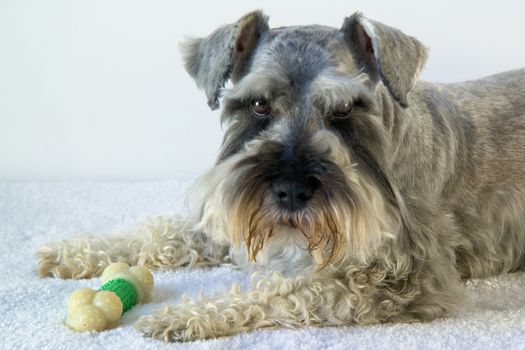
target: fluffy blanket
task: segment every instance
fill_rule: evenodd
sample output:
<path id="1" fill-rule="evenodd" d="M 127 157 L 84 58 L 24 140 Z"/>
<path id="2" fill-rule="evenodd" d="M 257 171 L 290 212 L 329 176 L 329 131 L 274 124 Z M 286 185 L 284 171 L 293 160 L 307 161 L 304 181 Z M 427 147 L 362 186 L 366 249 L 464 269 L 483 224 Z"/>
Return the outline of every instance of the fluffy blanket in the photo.
<path id="1" fill-rule="evenodd" d="M 75 333 L 64 326 L 66 308 L 65 301 L 72 291 L 79 287 L 99 288 L 99 280 L 59 280 L 51 278 L 39 279 L 36 274 L 35 250 L 47 241 L 63 239 L 83 232 L 108 233 L 119 227 L 129 227 L 148 216 L 165 215 L 180 211 L 187 182 L 170 181 L 143 183 L 8 183 L 0 184 L 0 309 L 0 349 L 141 349 L 329 349 L 525 349 L 525 273 L 516 273 L 483 280 L 469 281 L 466 286 L 466 303 L 458 315 L 423 324 L 392 324 L 330 328 L 306 328 L 298 330 L 266 330 L 225 338 L 182 344 L 168 344 L 143 337 L 133 327 L 133 323 L 140 317 L 167 303 L 176 304 L 184 293 L 195 296 L 200 292 L 211 295 L 226 289 L 236 280 L 247 288 L 249 277 L 246 273 L 226 267 L 207 269 L 183 269 L 171 272 L 154 272 L 155 284 L 152 303 L 136 306 L 124 315 L 118 328 L 99 333 Z"/>

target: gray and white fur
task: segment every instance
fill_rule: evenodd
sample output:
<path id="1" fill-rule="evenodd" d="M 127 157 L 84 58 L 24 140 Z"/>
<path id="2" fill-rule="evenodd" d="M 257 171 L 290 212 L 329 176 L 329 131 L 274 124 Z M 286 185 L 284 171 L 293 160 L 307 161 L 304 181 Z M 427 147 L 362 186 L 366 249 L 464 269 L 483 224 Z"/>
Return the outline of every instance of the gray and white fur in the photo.
<path id="1" fill-rule="evenodd" d="M 181 46 L 187 71 L 205 92 L 212 110 L 222 105 L 222 123 L 227 127 L 217 164 L 196 182 L 188 197 L 190 211 L 187 218 L 161 218 L 148 222 L 130 233 L 105 236 L 86 236 L 48 244 L 38 250 L 39 274 L 65 278 L 83 278 L 98 275 L 110 262 L 121 261 L 162 269 L 186 266 L 213 266 L 229 261 L 247 269 L 263 271 L 254 275 L 252 290 L 235 288 L 214 298 L 185 299 L 181 304 L 166 307 L 140 319 L 135 326 L 146 335 L 168 341 L 187 341 L 231 335 L 260 328 L 351 325 L 396 321 L 429 321 L 455 312 L 461 304 L 461 279 L 483 277 L 525 269 L 525 69 L 513 71 L 454 85 L 417 81 L 428 55 L 424 44 L 396 29 L 367 19 L 359 12 L 345 19 L 340 29 L 314 25 L 270 29 L 267 16 L 257 10 L 203 38 L 190 40 Z M 232 88 L 223 89 L 229 79 Z"/>

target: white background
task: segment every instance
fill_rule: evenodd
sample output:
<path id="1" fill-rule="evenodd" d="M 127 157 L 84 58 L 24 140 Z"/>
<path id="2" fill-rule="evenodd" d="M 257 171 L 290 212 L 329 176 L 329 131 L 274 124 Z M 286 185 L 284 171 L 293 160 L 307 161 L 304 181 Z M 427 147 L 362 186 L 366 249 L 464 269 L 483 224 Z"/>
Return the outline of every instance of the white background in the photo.
<path id="1" fill-rule="evenodd" d="M 315 23 L 339 27 L 344 17 L 360 9 L 366 16 L 398 28 L 419 38 L 432 49 L 422 79 L 447 82 L 471 79 L 498 72 L 525 66 L 525 2 L 521 1 L 336 1 L 267 1 L 85 0 L 0 0 L 0 180 L 142 180 L 194 176 L 212 165 L 220 145 L 221 131 L 218 112 L 208 111 L 205 98 L 182 68 L 177 45 L 185 36 L 205 36 L 221 24 L 235 22 L 243 13 L 262 7 L 270 17 L 271 26 Z"/>

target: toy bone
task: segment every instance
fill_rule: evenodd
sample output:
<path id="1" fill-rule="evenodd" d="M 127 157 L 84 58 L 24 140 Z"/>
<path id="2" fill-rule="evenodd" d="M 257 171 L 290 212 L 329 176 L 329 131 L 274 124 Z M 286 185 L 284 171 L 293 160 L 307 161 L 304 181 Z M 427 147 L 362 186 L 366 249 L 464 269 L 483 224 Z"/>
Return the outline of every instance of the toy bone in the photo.
<path id="1" fill-rule="evenodd" d="M 81 288 L 74 291 L 69 298 L 67 303 L 68 311 L 66 325 L 76 331 L 100 331 L 115 327 L 124 312 L 128 310 L 135 304 L 148 301 L 154 284 L 153 278 L 151 273 L 147 268 L 140 266 L 135 266 L 131 267 L 125 263 L 113 263 L 106 268 L 101 276 L 101 280 L 103 284 L 98 291 L 88 288 Z"/>

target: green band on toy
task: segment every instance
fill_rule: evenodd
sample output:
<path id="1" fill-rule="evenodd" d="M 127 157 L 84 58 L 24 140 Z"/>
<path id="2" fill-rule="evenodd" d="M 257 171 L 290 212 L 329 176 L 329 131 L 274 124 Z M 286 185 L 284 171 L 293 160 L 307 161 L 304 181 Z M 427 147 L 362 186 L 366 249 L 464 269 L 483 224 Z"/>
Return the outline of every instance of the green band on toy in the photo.
<path id="1" fill-rule="evenodd" d="M 122 302 L 123 306 L 123 312 L 125 312 L 135 305 L 137 301 L 137 292 L 132 284 L 126 280 L 116 278 L 118 279 L 112 279 L 108 281 L 100 287 L 99 291 L 109 291 L 115 293 L 119 297 Z"/>

